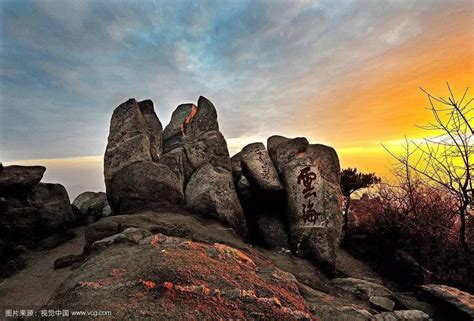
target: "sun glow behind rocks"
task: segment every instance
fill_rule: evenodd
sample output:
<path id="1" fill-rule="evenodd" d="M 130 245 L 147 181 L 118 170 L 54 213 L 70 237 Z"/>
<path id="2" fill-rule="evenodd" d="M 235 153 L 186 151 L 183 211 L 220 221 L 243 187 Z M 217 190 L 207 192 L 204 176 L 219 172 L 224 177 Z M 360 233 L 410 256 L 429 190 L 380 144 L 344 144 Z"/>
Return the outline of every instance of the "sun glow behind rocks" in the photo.
<path id="1" fill-rule="evenodd" d="M 392 161 L 380 143 L 398 148 L 394 142 L 406 135 L 410 138 L 419 138 L 422 132 L 414 126 L 425 123 L 430 117 L 425 96 L 418 90 L 419 85 L 438 95 L 446 93 L 446 80 L 457 92 L 472 84 L 474 54 L 473 1 L 374 1 L 369 7 L 365 1 L 334 2 L 329 0 L 313 2 L 216 2 L 214 6 L 192 1 L 170 2 L 144 2 L 139 6 L 131 3 L 113 2 L 106 6 L 92 1 L 22 3 L 7 0 L 0 3 L 1 37 L 0 161 L 5 163 L 40 164 L 48 166 L 44 180 L 64 183 L 72 197 L 84 190 L 103 190 L 102 159 L 111 112 L 117 105 L 131 97 L 153 100 L 161 122 L 166 126 L 177 104 L 194 101 L 201 95 L 208 97 L 218 109 L 219 122 L 232 156 L 248 143 L 266 140 L 273 133 L 289 137 L 306 136 L 311 142 L 331 145 L 338 151 L 342 167 L 351 166 L 385 176 Z"/>

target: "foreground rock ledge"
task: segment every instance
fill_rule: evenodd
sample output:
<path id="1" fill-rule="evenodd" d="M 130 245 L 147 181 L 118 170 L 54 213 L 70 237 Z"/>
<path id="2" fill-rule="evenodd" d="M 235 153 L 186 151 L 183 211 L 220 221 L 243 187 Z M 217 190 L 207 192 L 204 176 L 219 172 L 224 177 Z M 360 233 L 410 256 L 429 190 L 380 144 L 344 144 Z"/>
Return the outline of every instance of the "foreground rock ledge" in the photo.
<path id="1" fill-rule="evenodd" d="M 255 253 L 242 251 L 220 243 L 206 244 L 160 234 L 151 235 L 140 240 L 139 235 L 147 235 L 124 231 L 124 234 L 133 235 L 129 242 L 119 243 L 102 249 L 79 268 L 63 283 L 49 302 L 43 309 L 81 309 L 94 306 L 94 309 L 113 311 L 112 318 L 118 320 L 142 318 L 157 320 L 174 319 L 188 320 L 199 319 L 242 319 L 314 320 L 304 299 L 299 293 L 297 282 L 293 275 L 276 268 L 272 262 Z"/>

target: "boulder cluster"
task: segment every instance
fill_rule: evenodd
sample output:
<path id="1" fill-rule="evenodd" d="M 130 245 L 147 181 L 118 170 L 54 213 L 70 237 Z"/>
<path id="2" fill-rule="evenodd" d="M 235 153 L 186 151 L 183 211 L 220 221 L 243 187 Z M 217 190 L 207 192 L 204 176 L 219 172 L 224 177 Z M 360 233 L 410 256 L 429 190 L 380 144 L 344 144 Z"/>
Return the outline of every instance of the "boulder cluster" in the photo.
<path id="1" fill-rule="evenodd" d="M 0 242 L 1 274 L 8 274 L 15 270 L 20 264 L 18 254 L 26 248 L 36 248 L 40 247 L 49 248 L 54 247 L 63 240 L 71 236 L 67 228 L 76 220 L 71 208 L 69 199 L 66 189 L 60 184 L 40 183 L 46 168 L 42 166 L 0 166 Z"/>
<path id="2" fill-rule="evenodd" d="M 129 99 L 115 109 L 111 121 L 107 147 L 104 158 L 104 169 L 107 197 L 113 214 L 132 214 L 140 211 L 176 207 L 180 207 L 205 217 L 212 217 L 235 230 L 241 237 L 258 240 L 270 247 L 289 245 L 294 252 L 323 265 L 334 266 L 341 228 L 339 174 L 339 161 L 335 150 L 327 146 L 309 143 L 306 138 L 289 139 L 281 136 L 271 136 L 267 142 L 268 152 L 263 143 L 256 143 L 245 146 L 240 153 L 230 159 L 226 141 L 219 129 L 216 109 L 208 99 L 201 96 L 196 104 L 180 104 L 173 113 L 170 122 L 164 129 L 154 110 L 151 100 L 139 101 Z"/>
<path id="3" fill-rule="evenodd" d="M 249 225 L 257 237 L 270 247 L 289 245 L 293 252 L 323 266 L 333 267 L 336 259 L 336 250 L 339 244 L 341 233 L 341 211 L 339 179 L 340 166 L 337 154 L 333 148 L 318 144 L 310 144 L 305 137 L 291 139 L 280 136 L 271 136 L 267 141 L 267 150 L 263 143 L 254 143 L 246 146 L 232 158 L 233 173 L 234 181 L 248 220 Z"/>

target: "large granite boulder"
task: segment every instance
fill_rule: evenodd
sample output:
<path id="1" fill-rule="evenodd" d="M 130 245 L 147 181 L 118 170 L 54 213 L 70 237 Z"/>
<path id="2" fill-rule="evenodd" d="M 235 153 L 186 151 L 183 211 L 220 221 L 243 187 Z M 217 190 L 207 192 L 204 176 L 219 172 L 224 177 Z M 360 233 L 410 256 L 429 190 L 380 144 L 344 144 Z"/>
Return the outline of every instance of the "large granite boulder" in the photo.
<path id="1" fill-rule="evenodd" d="M 150 320 L 236 319 L 245 320 L 261 319 L 294 320 L 316 320 L 310 313 L 305 301 L 298 291 L 298 285 L 294 276 L 279 269 L 269 260 L 252 250 L 243 251 L 221 243 L 201 243 L 187 239 L 158 234 L 149 236 L 141 230 L 126 230 L 118 236 L 95 244 L 98 249 L 58 288 L 46 305 L 41 309 L 97 309 L 112 312 L 113 318 L 119 320 L 137 319 Z"/>
<path id="2" fill-rule="evenodd" d="M 245 236 L 247 228 L 241 205 L 234 187 L 231 172 L 219 167 L 215 167 L 210 164 L 206 164 L 194 172 L 186 186 L 185 196 L 186 198 L 186 207 L 193 212 L 206 216 L 211 216 L 216 218 L 220 221 L 234 228 L 240 234 Z"/>
<path id="3" fill-rule="evenodd" d="M 184 199 L 183 190 L 183 174 L 182 156 L 175 154 L 164 157 L 162 151 L 162 126 L 154 110 L 153 103 L 149 100 L 138 102 L 134 99 L 130 99 L 115 109 L 111 121 L 107 147 L 104 158 L 104 173 L 108 200 L 112 210 L 116 214 L 123 214 L 146 208 L 153 208 L 164 205 L 181 205 Z"/>
<path id="4" fill-rule="evenodd" d="M 226 141 L 219 129 L 216 110 L 212 103 L 204 97 L 200 97 L 197 104 L 182 104 L 173 112 L 170 122 L 163 131 L 161 124 L 156 116 L 151 101 L 138 102 L 134 99 L 130 99 L 115 109 L 111 122 L 107 148 L 104 159 L 104 169 L 108 201 L 114 214 L 129 214 L 143 210 L 156 210 L 169 207 L 184 207 L 195 213 L 211 216 L 232 227 L 244 235 L 246 234 L 246 225 L 232 179 L 231 164 Z"/>
<path id="5" fill-rule="evenodd" d="M 335 266 L 336 250 L 340 241 L 342 224 L 341 205 L 341 194 L 339 184 L 339 163 L 336 152 L 332 148 L 322 145 L 310 145 L 305 138 L 286 139 L 280 136 L 271 136 L 268 141 L 270 156 L 282 178 L 287 197 L 287 212 L 289 225 L 291 246 L 294 252 L 310 259 L 324 267 L 331 269 Z"/>
<path id="6" fill-rule="evenodd" d="M 41 166 L 26 166 L 12 165 L 3 167 L 0 163 L 0 189 L 5 191 L 8 189 L 12 190 L 15 189 L 23 189 L 30 188 L 38 184 L 41 180 L 46 169 L 45 167 Z"/>
<path id="7" fill-rule="evenodd" d="M 172 115 L 170 122 L 165 128 L 163 135 L 165 156 L 172 153 L 184 153 L 182 171 L 185 198 L 185 207 L 192 212 L 207 216 L 211 216 L 224 223 L 234 228 L 242 235 L 246 235 L 246 224 L 235 188 L 232 181 L 231 164 L 226 141 L 219 129 L 216 110 L 212 103 L 204 97 L 200 97 L 197 104 L 185 104 L 179 105 Z"/>
<path id="8" fill-rule="evenodd" d="M 82 193 L 75 198 L 72 204 L 73 211 L 76 216 L 77 223 L 91 223 L 103 217 L 109 216 L 111 214 L 111 210 L 107 200 L 107 195 L 103 192 L 94 192 L 88 191 Z"/>
<path id="9" fill-rule="evenodd" d="M 155 209 L 163 206 L 180 205 L 183 203 L 183 180 L 166 165 L 150 161 L 140 161 L 128 165 L 115 174 L 113 178 L 109 181 L 107 192 L 109 203 L 114 212 L 122 214 L 131 213 L 139 210 L 148 209 Z"/>
<path id="10" fill-rule="evenodd" d="M 25 259 L 21 256 L 24 251 L 17 250 L 23 248 L 52 248 L 74 235 L 67 228 L 75 223 L 75 219 L 66 189 L 61 184 L 39 183 L 46 168 L 42 166 L 10 166 L 4 167 L 0 165 L 0 277 L 5 277 L 14 273 L 25 265 Z"/>
<path id="11" fill-rule="evenodd" d="M 39 227 L 45 234 L 49 234 L 49 233 L 65 226 L 72 225 L 75 221 L 75 217 L 72 210 L 68 194 L 63 185 L 50 183 L 40 183 L 32 188 L 31 192 L 28 196 L 29 204 L 37 210 L 37 216 Z"/>
<path id="12" fill-rule="evenodd" d="M 156 161 L 161 154 L 162 149 L 161 124 L 154 111 L 152 102 L 148 100 L 139 103 L 132 98 L 117 107 L 114 111 L 111 120 L 107 147 L 104 157 L 104 173 L 107 186 L 116 173 L 126 166 L 138 161 Z"/>

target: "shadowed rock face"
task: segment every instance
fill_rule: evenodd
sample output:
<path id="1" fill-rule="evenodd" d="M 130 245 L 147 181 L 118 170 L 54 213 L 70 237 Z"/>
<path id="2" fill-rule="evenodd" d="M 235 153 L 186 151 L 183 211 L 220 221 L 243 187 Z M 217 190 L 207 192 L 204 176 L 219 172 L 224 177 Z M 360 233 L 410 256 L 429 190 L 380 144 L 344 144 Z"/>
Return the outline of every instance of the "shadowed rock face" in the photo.
<path id="1" fill-rule="evenodd" d="M 20 256 L 21 252 L 17 250 L 19 245 L 30 248 L 53 248 L 63 241 L 73 236 L 67 227 L 76 222 L 66 189 L 61 184 L 39 183 L 46 168 L 42 166 L 10 166 L 2 167 L 0 163 L 0 278 L 11 275 L 24 265 L 24 259 Z"/>
<path id="2" fill-rule="evenodd" d="M 444 305 L 452 310 L 453 319 L 460 320 L 474 320 L 474 295 L 460 290 L 455 288 L 444 285 L 430 284 L 421 286 L 422 291 L 426 293 L 429 298 L 433 300 L 434 298 L 434 303 L 436 303 Z"/>
<path id="3" fill-rule="evenodd" d="M 107 200 L 106 194 L 102 192 L 83 192 L 75 198 L 72 204 L 73 211 L 76 216 L 77 223 L 81 223 L 86 224 L 91 223 L 103 217 L 109 216 L 111 214 L 111 210 Z"/>
<path id="4" fill-rule="evenodd" d="M 210 163 L 203 166 L 192 175 L 186 187 L 186 204 L 187 208 L 202 215 L 215 217 L 220 221 L 236 228 L 240 235 L 246 235 L 246 225 L 241 206 L 234 188 L 231 173 L 224 169 L 212 166 Z"/>
<path id="5" fill-rule="evenodd" d="M 154 210 L 169 206 L 181 206 L 201 215 L 212 216 L 234 228 L 242 235 L 246 235 L 246 223 L 232 180 L 230 159 L 225 139 L 219 131 L 216 110 L 212 103 L 204 97 L 200 97 L 197 104 L 181 104 L 173 113 L 170 122 L 163 131 L 161 124 L 155 114 L 152 102 L 148 100 L 141 102 L 131 99 L 116 108 L 112 117 L 107 148 L 104 159 L 104 165 L 107 196 L 114 214 L 125 214 L 147 209 Z"/>
<path id="6" fill-rule="evenodd" d="M 46 169 L 45 167 L 41 166 L 21 166 L 15 165 L 3 167 L 0 163 L 0 190 L 13 189 L 30 188 L 38 184 L 41 180 Z"/>

